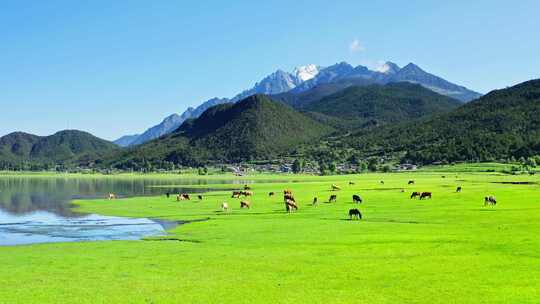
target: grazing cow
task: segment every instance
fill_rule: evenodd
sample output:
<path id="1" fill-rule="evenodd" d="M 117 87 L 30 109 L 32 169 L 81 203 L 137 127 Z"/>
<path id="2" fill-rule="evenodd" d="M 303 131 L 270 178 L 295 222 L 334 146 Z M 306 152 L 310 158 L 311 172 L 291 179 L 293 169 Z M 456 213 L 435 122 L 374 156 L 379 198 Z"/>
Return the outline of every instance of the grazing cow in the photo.
<path id="1" fill-rule="evenodd" d="M 229 211 L 229 207 L 228 203 L 224 202 L 221 204 L 221 208 L 223 212 Z"/>
<path id="2" fill-rule="evenodd" d="M 447 177 L 443 175 L 442 177 L 441 175 L 441 178 L 445 178 Z"/>
<path id="3" fill-rule="evenodd" d="M 410 198 L 412 199 L 420 196 L 421 194 L 420 192 L 416 192 L 416 191 L 412 193 Z"/>
<path id="4" fill-rule="evenodd" d="M 293 210 L 298 210 L 298 206 L 297 206 L 296 202 L 289 200 L 285 200 L 285 203 L 286 211 L 289 213 L 293 212 Z"/>
<path id="5" fill-rule="evenodd" d="M 203 200 L 203 196 L 201 195 L 199 195 L 197 196 L 199 200 Z"/>
<path id="6" fill-rule="evenodd" d="M 358 204 L 362 203 L 362 200 L 360 196 L 358 195 L 353 195 L 352 198 L 353 198 L 353 202 Z"/>
<path id="7" fill-rule="evenodd" d="M 351 185 L 355 185 L 355 183 L 351 181 L 350 180 L 349 185 L 353 186 Z"/>
<path id="8" fill-rule="evenodd" d="M 331 185 L 332 191 L 338 191 L 342 189 L 337 185 L 333 184 Z"/>
<path id="9" fill-rule="evenodd" d="M 425 199 L 423 198 L 427 198 L 431 199 L 432 197 L 432 193 L 430 192 L 422 192 L 420 196 L 420 200 Z"/>
<path id="10" fill-rule="evenodd" d="M 384 180 L 383 182 L 381 179 L 380 184 L 384 185 Z"/>
<path id="11" fill-rule="evenodd" d="M 269 192 L 269 197 L 272 197 L 276 194 L 274 192 Z"/>
<path id="12" fill-rule="evenodd" d="M 109 193 L 108 195 L 108 199 L 111 200 L 117 199 L 117 196 L 113 193 Z"/>
<path id="13" fill-rule="evenodd" d="M 241 194 L 246 197 L 252 196 L 254 193 L 251 191 L 241 191 Z"/>
<path id="14" fill-rule="evenodd" d="M 317 205 L 318 201 L 318 199 L 319 198 L 315 197 L 314 196 L 312 204 L 313 206 Z"/>
<path id="15" fill-rule="evenodd" d="M 251 190 L 251 187 L 246 184 L 245 186 L 244 184 L 244 190 Z"/>
<path id="16" fill-rule="evenodd" d="M 188 200 L 190 200 L 190 196 L 187 194 L 179 194 L 177 197 L 177 201 Z"/>
<path id="17" fill-rule="evenodd" d="M 415 181 L 413 180 L 409 180 L 408 183 L 408 185 L 412 185 L 415 184 Z"/>
<path id="18" fill-rule="evenodd" d="M 337 198 L 337 195 L 331 195 L 329 199 L 329 203 L 336 202 Z"/>
<path id="19" fill-rule="evenodd" d="M 167 199 L 168 198 L 170 197 L 170 193 L 168 191 L 166 194 Z"/>
<path id="20" fill-rule="evenodd" d="M 459 193 L 462 191 L 462 187 L 460 185 L 458 188 L 457 186 L 456 192 Z"/>
<path id="21" fill-rule="evenodd" d="M 349 216 L 351 221 L 354 218 L 359 220 L 362 219 L 362 215 L 360 211 L 357 209 L 350 209 L 349 212 Z"/>
<path id="22" fill-rule="evenodd" d="M 240 198 L 241 194 L 242 196 L 242 191 L 233 191 L 231 198 Z"/>
<path id="23" fill-rule="evenodd" d="M 240 203 L 240 207 L 241 209 L 244 208 L 250 209 L 251 205 L 252 204 L 248 201 L 241 201 Z"/>
<path id="24" fill-rule="evenodd" d="M 489 206 L 487 205 L 494 206 L 497 204 L 496 198 L 494 196 L 490 195 L 491 196 L 486 196 L 484 200 L 484 206 Z"/>

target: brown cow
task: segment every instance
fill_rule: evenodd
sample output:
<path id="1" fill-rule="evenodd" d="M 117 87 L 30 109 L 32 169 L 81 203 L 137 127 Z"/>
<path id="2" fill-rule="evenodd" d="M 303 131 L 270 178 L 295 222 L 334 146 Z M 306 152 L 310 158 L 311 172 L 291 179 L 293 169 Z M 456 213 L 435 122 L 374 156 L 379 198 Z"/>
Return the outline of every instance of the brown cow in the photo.
<path id="1" fill-rule="evenodd" d="M 412 193 L 410 198 L 412 199 L 420 196 L 421 194 L 420 192 L 416 192 L 416 191 Z"/>
<path id="2" fill-rule="evenodd" d="M 252 204 L 248 201 L 241 201 L 240 203 L 240 207 L 241 209 L 244 208 L 250 209 L 251 205 Z"/>
<path id="3" fill-rule="evenodd" d="M 199 200 L 203 200 L 203 196 L 201 195 L 199 195 L 197 196 Z"/>
<path id="4" fill-rule="evenodd" d="M 233 191 L 231 198 L 240 198 L 241 194 L 242 196 L 242 191 Z"/>
<path id="5" fill-rule="evenodd" d="M 425 199 L 423 198 L 427 198 L 431 199 L 432 197 L 432 193 L 430 192 L 422 192 L 420 196 L 420 200 Z"/>
<path id="6" fill-rule="evenodd" d="M 241 194 L 246 197 L 252 196 L 254 193 L 251 191 L 241 191 Z"/>
<path id="7" fill-rule="evenodd" d="M 177 201 L 188 200 L 190 200 L 190 196 L 187 194 L 179 194 L 177 197 Z"/>
<path id="8" fill-rule="evenodd" d="M 415 184 L 415 181 L 413 180 L 409 180 L 408 182 L 408 186 L 409 185 Z"/>
<path id="9" fill-rule="evenodd" d="M 269 192 L 269 197 L 272 197 L 276 194 L 274 192 Z"/>
<path id="10" fill-rule="evenodd" d="M 244 190 L 251 190 L 251 187 L 246 184 L 245 186 L 244 184 Z"/>

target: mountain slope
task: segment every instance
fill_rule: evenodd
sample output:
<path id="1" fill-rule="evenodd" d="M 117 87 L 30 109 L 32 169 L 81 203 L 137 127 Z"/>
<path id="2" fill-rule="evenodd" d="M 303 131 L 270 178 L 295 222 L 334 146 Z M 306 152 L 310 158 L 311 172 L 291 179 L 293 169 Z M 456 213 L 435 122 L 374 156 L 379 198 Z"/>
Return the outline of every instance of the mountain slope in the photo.
<path id="1" fill-rule="evenodd" d="M 402 158 L 407 161 L 425 163 L 440 161 L 486 161 L 516 157 L 523 157 L 540 154 L 540 80 L 532 80 L 510 88 L 494 91 L 473 102 L 464 105 L 449 113 L 422 120 L 384 128 L 369 133 L 363 132 L 341 140 L 349 143 L 353 147 L 368 154 L 383 154 L 406 155 Z"/>
<path id="2" fill-rule="evenodd" d="M 56 133 L 50 136 L 41 137 L 23 133 L 13 133 L 0 138 L 0 161 L 8 163 L 24 162 L 56 164 L 87 164 L 110 153 L 118 150 L 118 147 L 112 143 L 98 138 L 88 133 L 75 130 L 64 130 Z"/>
<path id="3" fill-rule="evenodd" d="M 34 135 L 21 132 L 15 132 L 10 134 L 0 137 L 0 160 L 6 162 L 12 162 L 19 161 L 22 159 L 29 158 L 29 156 L 32 151 L 33 146 L 40 140 L 39 136 Z"/>
<path id="4" fill-rule="evenodd" d="M 182 124 L 185 119 L 177 114 L 172 114 L 164 119 L 161 123 L 155 126 L 150 128 L 140 135 L 133 141 L 132 141 L 131 145 L 138 145 L 147 142 L 151 140 L 162 136 L 168 134 L 176 129 Z"/>
<path id="5" fill-rule="evenodd" d="M 144 157 L 148 161 L 158 161 L 165 160 L 186 165 L 198 165 L 209 161 L 231 163 L 230 162 L 260 159 L 270 159 L 278 155 L 284 155 L 291 152 L 297 145 L 317 139 L 331 131 L 331 129 L 309 118 L 287 106 L 274 101 L 263 95 L 254 95 L 234 104 L 230 103 L 213 107 L 204 112 L 199 118 L 186 121 L 178 130 L 167 136 L 127 151 L 117 160 L 112 163 L 121 168 L 138 164 Z"/>
<path id="6" fill-rule="evenodd" d="M 271 97 L 275 100 L 280 101 L 291 106 L 296 109 L 301 109 L 312 103 L 352 86 L 363 86 L 372 85 L 378 82 L 373 80 L 358 78 L 349 78 L 330 83 L 326 83 L 315 86 L 307 91 L 295 92 L 290 91 L 285 93 L 274 95 Z"/>
<path id="7" fill-rule="evenodd" d="M 416 65 L 412 63 L 410 63 L 403 68 L 396 71 L 396 66 L 391 66 L 390 70 L 394 72 L 390 74 L 390 77 L 385 81 L 390 82 L 401 82 L 405 81 L 419 84 L 435 92 L 466 102 L 480 97 L 481 95 L 462 86 L 458 86 L 432 74 L 426 72 Z"/>
<path id="8" fill-rule="evenodd" d="M 126 147 L 131 146 L 136 139 L 141 135 L 137 134 L 134 135 L 125 135 L 112 142 L 121 147 Z"/>
<path id="9" fill-rule="evenodd" d="M 442 113 L 450 111 L 461 105 L 459 101 L 443 96 L 416 84 L 406 83 L 392 83 L 387 85 L 353 86 L 314 102 L 308 104 L 301 108 L 303 111 L 319 113 L 336 118 L 335 125 L 350 128 L 360 128 L 366 126 L 376 126 L 403 122 L 438 113 Z"/>

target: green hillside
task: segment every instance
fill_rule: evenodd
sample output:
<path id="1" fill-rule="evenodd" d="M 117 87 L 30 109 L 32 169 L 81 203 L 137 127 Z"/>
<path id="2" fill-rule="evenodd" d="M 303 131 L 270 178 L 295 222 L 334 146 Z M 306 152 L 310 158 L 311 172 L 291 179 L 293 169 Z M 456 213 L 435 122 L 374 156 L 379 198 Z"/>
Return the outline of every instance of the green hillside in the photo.
<path id="1" fill-rule="evenodd" d="M 65 165 L 87 165 L 100 158 L 119 149 L 116 145 L 85 132 L 73 130 L 59 131 L 53 135 L 44 137 L 18 132 L 9 134 L 0 138 L 0 166 L 7 167 L 28 163 L 39 166 L 60 164 Z"/>
<path id="2" fill-rule="evenodd" d="M 351 129 L 391 124 L 407 121 L 434 114 L 447 112 L 458 107 L 463 103 L 448 97 L 443 96 L 416 84 L 406 83 L 393 83 L 388 85 L 353 86 L 331 95 L 310 103 L 301 108 L 304 111 L 315 113 L 320 118 L 337 127 L 343 127 Z"/>
<path id="3" fill-rule="evenodd" d="M 532 80 L 510 88 L 494 91 L 475 101 L 465 105 L 449 113 L 421 120 L 383 128 L 370 133 L 363 132 L 341 139 L 341 144 L 346 143 L 351 147 L 366 154 L 377 155 L 399 154 L 404 155 L 403 160 L 412 162 L 427 163 L 442 161 L 487 161 L 501 159 L 525 157 L 540 154 L 540 80 Z"/>
<path id="4" fill-rule="evenodd" d="M 116 159 L 109 162 L 119 168 L 136 167 L 148 162 L 157 163 L 164 161 L 187 165 L 199 165 L 211 162 L 231 163 L 241 161 L 264 159 L 270 159 L 277 156 L 286 155 L 298 145 L 319 139 L 333 130 L 319 123 L 281 103 L 275 102 L 263 95 L 254 95 L 234 104 L 224 104 L 213 107 L 204 112 L 199 118 L 187 121 L 174 133 L 141 146 L 133 148 L 123 153 Z"/>

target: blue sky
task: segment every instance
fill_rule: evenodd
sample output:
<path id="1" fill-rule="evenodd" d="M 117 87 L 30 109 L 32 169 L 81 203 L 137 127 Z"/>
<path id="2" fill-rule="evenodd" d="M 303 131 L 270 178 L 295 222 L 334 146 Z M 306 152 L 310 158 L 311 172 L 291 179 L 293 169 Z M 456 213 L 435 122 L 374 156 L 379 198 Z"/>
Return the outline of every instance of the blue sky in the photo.
<path id="1" fill-rule="evenodd" d="M 212 97 L 229 97 L 251 86 L 258 80 L 277 69 L 292 70 L 295 66 L 313 63 L 324 66 L 342 61 L 373 66 L 381 61 L 390 60 L 402 65 L 413 62 L 430 72 L 483 93 L 531 79 L 540 77 L 540 42 L 538 38 L 540 1 L 264 1 L 128 1 L 14 1 L 2 0 L 0 7 L 0 136 L 18 130 L 45 136 L 65 128 L 85 130 L 107 139 L 114 139 L 121 135 L 140 132 L 172 113 L 177 113 Z M 350 46 L 355 40 L 357 47 L 353 52 Z"/>

